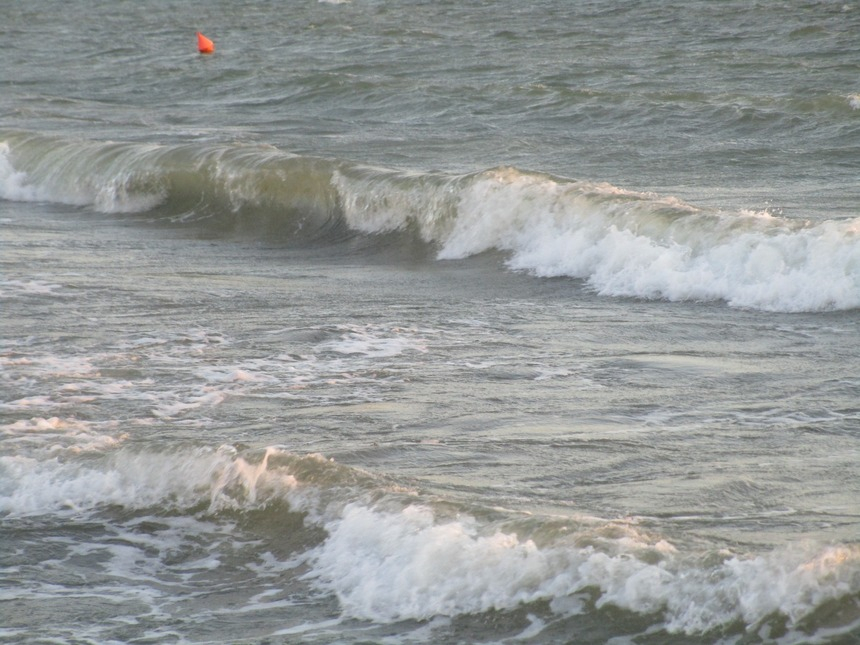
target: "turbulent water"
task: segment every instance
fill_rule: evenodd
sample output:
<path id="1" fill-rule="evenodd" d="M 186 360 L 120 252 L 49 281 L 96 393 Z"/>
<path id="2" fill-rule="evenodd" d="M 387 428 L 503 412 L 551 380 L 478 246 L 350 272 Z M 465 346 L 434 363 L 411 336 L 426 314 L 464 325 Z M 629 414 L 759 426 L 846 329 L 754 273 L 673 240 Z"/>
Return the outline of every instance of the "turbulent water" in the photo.
<path id="1" fill-rule="evenodd" d="M 317 2 L 32 0 L 0 4 L 0 321 L 0 643 L 860 643 L 860 4 L 853 2 L 387 1 Z M 196 52 L 198 29 L 215 41 L 214 55 Z"/>

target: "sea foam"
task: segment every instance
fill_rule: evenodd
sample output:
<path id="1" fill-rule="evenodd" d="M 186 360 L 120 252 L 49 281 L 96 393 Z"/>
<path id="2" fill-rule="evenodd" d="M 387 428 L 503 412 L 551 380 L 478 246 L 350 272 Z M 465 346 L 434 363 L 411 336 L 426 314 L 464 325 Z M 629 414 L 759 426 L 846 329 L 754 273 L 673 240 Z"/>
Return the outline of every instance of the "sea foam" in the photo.
<path id="1" fill-rule="evenodd" d="M 722 300 L 733 306 L 763 310 L 794 312 L 860 308 L 860 218 L 840 221 L 807 222 L 791 220 L 759 212 L 727 213 L 701 210 L 674 199 L 622 190 L 609 185 L 562 182 L 548 177 L 511 171 L 484 174 L 462 193 L 456 225 L 441 241 L 440 259 L 464 257 L 493 248 L 509 252 L 508 267 L 544 277 L 564 276 L 582 279 L 600 295 L 656 299 L 705 301 Z"/>
<path id="2" fill-rule="evenodd" d="M 415 177 L 404 173 L 337 171 L 332 179 L 340 195 L 345 218 L 353 229 L 372 234 L 413 229 L 425 241 L 436 246 L 439 260 L 460 259 L 491 250 L 506 252 L 508 268 L 542 277 L 568 277 L 582 280 L 599 295 L 680 301 L 724 301 L 734 307 L 787 312 L 842 310 L 860 307 L 860 218 L 811 221 L 792 219 L 760 211 L 723 211 L 699 208 L 673 197 L 626 190 L 607 183 L 576 181 L 510 168 L 499 168 L 458 177 L 433 175 Z"/>
<path id="3" fill-rule="evenodd" d="M 607 606 L 651 617 L 661 630 L 698 635 L 742 623 L 746 630 L 756 630 L 775 618 L 793 629 L 828 603 L 841 602 L 860 594 L 860 545 L 799 543 L 761 553 L 737 553 L 715 548 L 681 548 L 665 537 L 642 529 L 634 518 L 607 520 L 588 516 L 567 518 L 531 516 L 525 522 L 516 513 L 495 511 L 496 520 L 478 519 L 448 499 L 436 508 L 436 502 L 386 484 L 382 480 L 315 455 L 297 456 L 277 446 L 245 456 L 229 445 L 216 450 L 189 447 L 160 454 L 106 445 L 102 456 L 37 459 L 10 455 L 0 458 L 0 513 L 7 517 L 50 516 L 81 518 L 111 506 L 155 515 L 178 513 L 210 522 L 264 509 L 304 513 L 305 522 L 323 528 L 318 542 L 283 566 L 294 567 L 298 556 L 306 570 L 305 581 L 336 597 L 344 617 L 386 623 L 502 611 L 539 603 L 557 617 L 573 616 Z M 55 430 L 61 425 L 49 420 L 34 425 Z"/>
<path id="4" fill-rule="evenodd" d="M 491 249 L 506 253 L 508 268 L 542 277 L 580 278 L 599 295 L 680 301 L 724 301 L 732 306 L 769 311 L 810 312 L 860 308 L 860 218 L 806 221 L 758 211 L 724 211 L 700 208 L 670 196 L 626 190 L 606 183 L 578 181 L 508 167 L 461 175 L 396 171 L 337 161 L 295 156 L 266 147 L 196 145 L 175 146 L 59 141 L 24 135 L 15 145 L 0 144 L 0 197 L 15 200 L 48 200 L 91 207 L 101 212 L 138 212 L 160 207 L 171 222 L 210 227 L 210 232 L 243 232 L 294 241 L 313 238 L 342 241 L 346 235 L 378 235 L 396 231 L 414 234 L 436 251 L 440 260 L 465 258 Z"/>
<path id="5" fill-rule="evenodd" d="M 11 455 L 0 456 L 0 513 L 18 517 L 71 512 L 89 513 L 109 505 L 139 510 L 155 506 L 161 509 L 187 510 L 202 507 L 212 513 L 231 508 L 252 509 L 271 500 L 273 496 L 281 498 L 295 486 L 295 478 L 282 470 L 267 470 L 269 456 L 278 452 L 276 448 L 268 449 L 259 462 L 249 462 L 228 445 L 218 449 L 192 448 L 167 453 L 135 451 L 121 448 L 119 437 L 116 441 L 103 440 L 100 453 L 89 450 L 86 460 L 54 457 Z M 61 425 L 50 421 L 35 426 L 56 429 Z M 78 442 L 91 442 L 89 437 L 77 438 Z M 17 427 L 26 432 L 30 427 Z"/>
<path id="6" fill-rule="evenodd" d="M 360 505 L 347 505 L 342 516 L 326 525 L 330 537 L 314 553 L 312 574 L 326 590 L 336 594 L 346 615 L 382 623 L 512 609 L 522 604 L 545 599 L 558 614 L 579 614 L 590 601 L 598 608 L 609 605 L 641 614 L 662 616 L 663 628 L 670 632 L 703 633 L 741 621 L 751 629 L 777 614 L 793 626 L 826 602 L 860 592 L 860 549 L 855 545 L 818 548 L 806 544 L 756 556 L 724 555 L 710 567 L 662 540 L 652 541 L 632 528 L 616 540 L 605 540 L 602 547 L 576 545 L 576 537 L 583 538 L 592 528 L 565 542 L 542 545 L 504 530 L 489 530 L 468 517 L 438 521 L 430 509 L 416 504 L 396 513 L 379 511 Z"/>

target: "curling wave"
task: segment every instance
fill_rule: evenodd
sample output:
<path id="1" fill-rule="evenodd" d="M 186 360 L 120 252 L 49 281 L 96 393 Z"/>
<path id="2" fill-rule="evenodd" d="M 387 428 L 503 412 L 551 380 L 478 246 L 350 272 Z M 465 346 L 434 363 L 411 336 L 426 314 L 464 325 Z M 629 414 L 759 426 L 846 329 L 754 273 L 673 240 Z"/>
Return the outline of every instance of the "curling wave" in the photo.
<path id="1" fill-rule="evenodd" d="M 8 200 L 49 201 L 86 206 L 108 213 L 145 213 L 152 219 L 200 227 L 210 235 L 243 234 L 300 243 L 310 239 L 333 243 L 349 237 L 399 233 L 407 240 L 419 239 L 442 260 L 467 257 L 493 249 L 507 254 L 507 267 L 539 276 L 576 278 L 601 295 L 682 301 L 724 301 L 733 306 L 784 312 L 843 310 L 860 307 L 860 217 L 817 221 L 791 219 L 764 212 L 727 212 L 699 208 L 674 198 L 626 190 L 604 183 L 578 181 L 504 167 L 460 175 L 398 171 L 347 162 L 292 155 L 269 146 L 194 144 L 165 146 L 66 140 L 26 133 L 0 133 L 0 197 Z"/>

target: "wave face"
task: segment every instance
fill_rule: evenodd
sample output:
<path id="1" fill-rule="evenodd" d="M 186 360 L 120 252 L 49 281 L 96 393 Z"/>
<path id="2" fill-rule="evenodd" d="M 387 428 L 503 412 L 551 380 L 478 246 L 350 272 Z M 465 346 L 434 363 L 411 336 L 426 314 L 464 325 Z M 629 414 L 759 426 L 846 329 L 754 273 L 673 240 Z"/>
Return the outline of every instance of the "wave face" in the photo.
<path id="1" fill-rule="evenodd" d="M 21 454 L 0 456 L 0 513 L 7 524 L 25 529 L 57 522 L 86 527 L 89 519 L 113 525 L 117 534 L 98 539 L 78 552 L 102 552 L 106 577 L 127 575 L 132 568 L 143 600 L 153 590 L 151 612 L 191 591 L 207 569 L 236 577 L 236 570 L 252 569 L 266 590 L 245 599 L 236 612 L 260 611 L 262 598 L 282 593 L 283 587 L 307 586 L 305 600 L 292 600 L 300 607 L 317 593 L 336 595 L 345 617 L 382 624 L 531 608 L 536 633 L 548 622 L 576 620 L 613 608 L 622 612 L 617 620 L 649 625 L 660 633 L 692 636 L 775 630 L 795 638 L 832 620 L 831 630 L 854 613 L 860 589 L 860 549 L 855 545 L 798 545 L 762 554 L 679 544 L 649 532 L 634 519 L 606 520 L 589 516 L 556 517 L 477 507 L 422 495 L 364 471 L 343 466 L 316 454 L 300 456 L 278 446 L 246 451 L 225 445 L 218 448 L 186 446 L 163 454 L 133 447 L 125 436 L 100 433 L 54 417 L 4 427 L 8 439 L 21 441 Z M 225 538 L 245 545 L 240 553 L 220 553 Z M 67 555 L 71 567 L 77 554 Z"/>
<path id="2" fill-rule="evenodd" d="M 400 171 L 366 166 L 351 162 L 293 155 L 268 146 L 208 144 L 156 145 L 69 140 L 9 131 L 0 138 L 0 197 L 7 200 L 44 201 L 90 207 L 102 213 L 142 213 L 157 221 L 193 226 L 210 235 L 249 235 L 286 242 L 336 242 L 350 237 L 400 233 L 427 244 L 440 260 L 462 258 L 494 250 L 506 253 L 508 268 L 544 277 L 578 278 L 600 295 L 681 301 L 724 301 L 732 306 L 770 311 L 809 312 L 860 308 L 860 218 L 817 220 L 790 219 L 768 212 L 731 212 L 697 207 L 675 198 L 627 190 L 606 183 L 579 181 L 506 167 L 459 175 Z"/>

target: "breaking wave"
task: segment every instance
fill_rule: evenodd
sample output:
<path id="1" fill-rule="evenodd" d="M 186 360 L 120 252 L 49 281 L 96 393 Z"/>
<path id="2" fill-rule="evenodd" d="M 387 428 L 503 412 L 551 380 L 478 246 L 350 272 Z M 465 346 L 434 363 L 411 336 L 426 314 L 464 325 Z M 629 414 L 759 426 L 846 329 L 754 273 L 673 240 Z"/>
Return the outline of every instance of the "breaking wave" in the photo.
<path id="1" fill-rule="evenodd" d="M 292 155 L 269 146 L 200 144 L 160 145 L 69 140 L 9 131 L 0 137 L 0 197 L 7 200 L 44 201 L 84 206 L 106 213 L 142 213 L 149 220 L 196 227 L 207 235 L 249 235 L 301 244 L 310 240 L 335 243 L 349 238 L 397 233 L 411 243 L 417 239 L 440 260 L 462 258 L 492 250 L 506 253 L 508 268 L 544 277 L 578 278 L 600 295 L 681 301 L 724 301 L 732 306 L 770 311 L 809 312 L 860 308 L 860 217 L 814 221 L 788 218 L 768 212 L 732 212 L 700 208 L 672 197 L 632 191 L 605 183 L 580 181 L 504 167 L 460 175 L 399 171 L 342 161 Z"/>
<path id="2" fill-rule="evenodd" d="M 428 497 L 376 475 L 341 465 L 319 455 L 298 455 L 278 446 L 246 453 L 232 446 L 212 448 L 190 446 L 167 453 L 142 451 L 118 441 L 63 460 L 38 451 L 0 457 L 0 514 L 6 522 L 36 517 L 81 518 L 118 509 L 153 519 L 181 514 L 224 525 L 212 534 L 220 537 L 238 515 L 248 525 L 288 513 L 301 513 L 306 524 L 320 528 L 319 537 L 298 556 L 305 566 L 304 580 L 336 599 L 345 617 L 382 623 L 507 611 L 541 602 L 558 620 L 611 607 L 649 618 L 654 628 L 669 633 L 696 635 L 779 628 L 784 632 L 811 633 L 820 628 L 849 630 L 860 617 L 860 547 L 856 544 L 800 544 L 761 553 L 732 551 L 721 547 L 685 547 L 640 525 L 635 517 L 610 520 L 585 515 L 545 516 L 463 505 L 455 500 Z M 49 433 L 63 432 L 57 424 L 44 419 L 35 426 Z"/>

